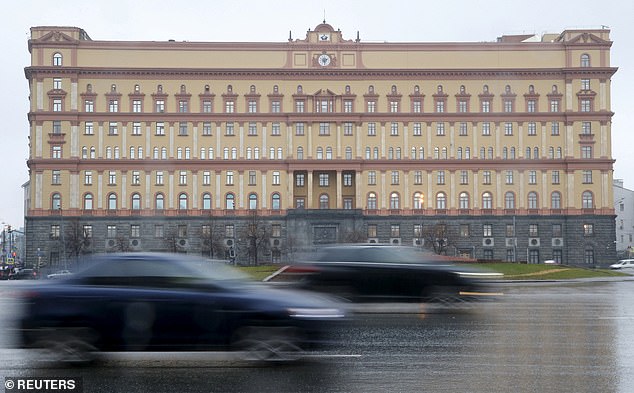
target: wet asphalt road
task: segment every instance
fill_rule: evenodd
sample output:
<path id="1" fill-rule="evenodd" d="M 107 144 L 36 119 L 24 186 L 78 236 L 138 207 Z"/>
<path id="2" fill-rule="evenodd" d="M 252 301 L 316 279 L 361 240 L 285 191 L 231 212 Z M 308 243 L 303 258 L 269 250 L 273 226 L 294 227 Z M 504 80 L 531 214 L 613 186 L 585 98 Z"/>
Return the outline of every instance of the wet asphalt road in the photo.
<path id="1" fill-rule="evenodd" d="M 12 348 L 11 319 L 14 307 L 7 284 L 0 282 L 0 324 L 3 334 L 0 340 L 0 382 L 6 377 L 81 377 L 84 392 L 445 392 L 634 392 L 634 281 L 519 284 L 505 285 L 499 288 L 504 294 L 500 300 L 465 309 L 410 307 L 407 313 L 361 313 L 332 334 L 337 346 L 330 351 L 311 354 L 305 361 L 294 364 L 263 365 L 238 361 L 229 354 L 143 354 L 111 356 L 91 367 L 65 368 L 41 362 L 33 353 Z"/>

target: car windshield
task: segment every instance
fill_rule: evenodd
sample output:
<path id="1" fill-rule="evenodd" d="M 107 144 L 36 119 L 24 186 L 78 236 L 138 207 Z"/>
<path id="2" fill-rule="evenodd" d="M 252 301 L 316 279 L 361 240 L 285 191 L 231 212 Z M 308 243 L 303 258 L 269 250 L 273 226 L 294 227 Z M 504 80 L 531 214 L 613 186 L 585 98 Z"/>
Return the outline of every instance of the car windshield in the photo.
<path id="1" fill-rule="evenodd" d="M 429 256 L 420 250 L 408 247 L 364 247 L 329 247 L 319 250 L 314 258 L 308 259 L 321 262 L 364 262 L 387 263 L 429 263 L 433 261 Z"/>
<path id="2" fill-rule="evenodd" d="M 185 256 L 174 256 L 166 254 L 121 254 L 110 256 L 100 257 L 86 263 L 86 267 L 76 274 L 77 279 L 99 277 L 164 277 L 199 280 L 228 281 L 235 281 L 244 280 L 248 277 L 236 269 L 227 266 L 224 262 Z"/>

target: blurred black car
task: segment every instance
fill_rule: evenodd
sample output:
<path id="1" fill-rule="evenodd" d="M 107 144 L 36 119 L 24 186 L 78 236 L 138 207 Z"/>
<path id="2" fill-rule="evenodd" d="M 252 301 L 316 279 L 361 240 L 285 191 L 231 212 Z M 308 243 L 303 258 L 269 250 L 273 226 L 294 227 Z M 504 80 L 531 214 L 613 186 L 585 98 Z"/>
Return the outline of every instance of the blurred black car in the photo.
<path id="1" fill-rule="evenodd" d="M 343 245 L 324 247 L 306 261 L 288 266 L 280 274 L 283 280 L 294 282 L 297 287 L 332 294 L 353 302 L 462 302 L 488 298 L 494 294 L 484 280 L 497 276 L 478 269 L 460 266 L 440 260 L 438 256 L 434 256 L 423 252 L 419 248 L 372 244 L 359 244 L 357 245 Z"/>
<path id="2" fill-rule="evenodd" d="M 28 280 L 35 280 L 40 278 L 39 274 L 37 270 L 33 269 L 20 269 L 19 271 L 9 274 L 8 279 L 11 280 L 19 280 L 23 279 Z"/>
<path id="3" fill-rule="evenodd" d="M 127 254 L 109 254 L 98 257 L 85 269 L 67 277 L 49 281 L 30 288 L 25 292 L 25 311 L 20 323 L 23 347 L 42 348 L 55 360 L 84 362 L 90 360 L 97 351 L 185 351 L 238 350 L 249 358 L 268 360 L 289 360 L 297 358 L 307 349 L 322 343 L 330 325 L 344 316 L 337 303 L 320 295 L 270 288 L 260 283 L 250 283 L 238 272 L 222 263 L 216 263 L 174 254 L 131 253 Z"/>

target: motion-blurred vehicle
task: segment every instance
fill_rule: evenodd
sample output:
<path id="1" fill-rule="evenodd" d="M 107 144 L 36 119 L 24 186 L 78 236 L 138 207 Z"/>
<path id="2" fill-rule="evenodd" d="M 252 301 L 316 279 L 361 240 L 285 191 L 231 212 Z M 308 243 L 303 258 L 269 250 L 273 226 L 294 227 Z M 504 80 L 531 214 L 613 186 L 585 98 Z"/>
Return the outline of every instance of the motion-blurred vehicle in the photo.
<path id="1" fill-rule="evenodd" d="M 100 351 L 188 351 L 237 350 L 244 358 L 256 360 L 292 360 L 301 356 L 307 349 L 324 344 L 329 327 L 345 316 L 338 302 L 321 295 L 268 287 L 264 284 L 247 281 L 241 273 L 226 265 L 174 254 L 124 253 L 98 256 L 83 270 L 58 280 L 53 280 L 27 289 L 24 294 L 25 308 L 20 325 L 23 346 L 29 348 L 43 348 L 50 361 L 88 362 Z"/>
<path id="2" fill-rule="evenodd" d="M 47 275 L 47 278 L 50 279 L 57 279 L 65 277 L 74 274 L 68 270 L 59 270 L 59 271 Z"/>
<path id="3" fill-rule="evenodd" d="M 39 274 L 37 270 L 33 269 L 21 269 L 16 272 L 9 274 L 8 279 L 11 280 L 34 280 L 39 279 Z"/>
<path id="4" fill-rule="evenodd" d="M 438 256 L 429 255 L 414 247 L 368 244 L 357 245 L 341 245 L 324 247 L 306 261 L 290 265 L 281 272 L 282 280 L 292 281 L 300 288 L 329 293 L 353 302 L 457 302 L 470 301 L 487 297 L 493 294 L 483 280 L 501 276 L 500 274 L 487 272 L 473 268 L 460 266 L 440 260 Z"/>
<path id="5" fill-rule="evenodd" d="M 609 266 L 611 270 L 612 269 L 614 270 L 627 269 L 634 268 L 634 259 L 622 259 L 624 260 L 620 260 L 616 263 Z"/>

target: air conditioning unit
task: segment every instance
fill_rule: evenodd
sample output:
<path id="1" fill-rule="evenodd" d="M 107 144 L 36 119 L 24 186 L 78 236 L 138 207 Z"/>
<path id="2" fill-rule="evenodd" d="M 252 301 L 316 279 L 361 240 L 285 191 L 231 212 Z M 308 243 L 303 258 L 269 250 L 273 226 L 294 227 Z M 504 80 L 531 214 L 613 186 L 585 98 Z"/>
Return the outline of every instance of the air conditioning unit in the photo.
<path id="1" fill-rule="evenodd" d="M 552 246 L 555 247 L 563 247 L 564 243 L 563 238 L 552 238 Z"/>
<path id="2" fill-rule="evenodd" d="M 232 238 L 225 238 L 224 241 L 224 243 L 227 248 L 236 246 L 235 245 L 235 240 Z"/>
<path id="3" fill-rule="evenodd" d="M 176 241 L 176 245 L 181 248 L 185 248 L 188 247 L 189 243 L 188 240 L 183 238 L 184 239 L 179 239 Z"/>
<path id="4" fill-rule="evenodd" d="M 282 243 L 281 239 L 273 239 L 271 243 L 273 248 L 280 248 L 282 244 Z"/>
<path id="5" fill-rule="evenodd" d="M 413 246 L 417 246 L 420 247 L 424 246 L 424 239 L 422 238 L 414 238 L 413 241 Z"/>
<path id="6" fill-rule="evenodd" d="M 129 245 L 132 250 L 140 250 L 141 248 L 141 240 L 139 239 L 130 239 L 129 241 Z"/>
<path id="7" fill-rule="evenodd" d="M 539 247 L 540 245 L 540 239 L 538 238 L 529 238 L 529 239 L 528 243 L 529 247 Z"/>
<path id="8" fill-rule="evenodd" d="M 485 247 L 493 247 L 494 245 L 494 238 L 483 238 L 482 241 L 482 245 Z"/>
<path id="9" fill-rule="evenodd" d="M 506 238 L 505 241 L 505 246 L 508 247 L 513 247 L 517 246 L 517 239 L 515 238 Z"/>
<path id="10" fill-rule="evenodd" d="M 371 243 L 379 243 L 378 238 L 368 238 L 368 241 L 366 242 Z"/>
<path id="11" fill-rule="evenodd" d="M 106 251 L 107 250 L 111 250 L 115 248 L 117 244 L 115 239 L 106 239 L 105 244 Z"/>
<path id="12" fill-rule="evenodd" d="M 390 238 L 390 244 L 395 245 L 401 245 L 401 238 Z"/>

